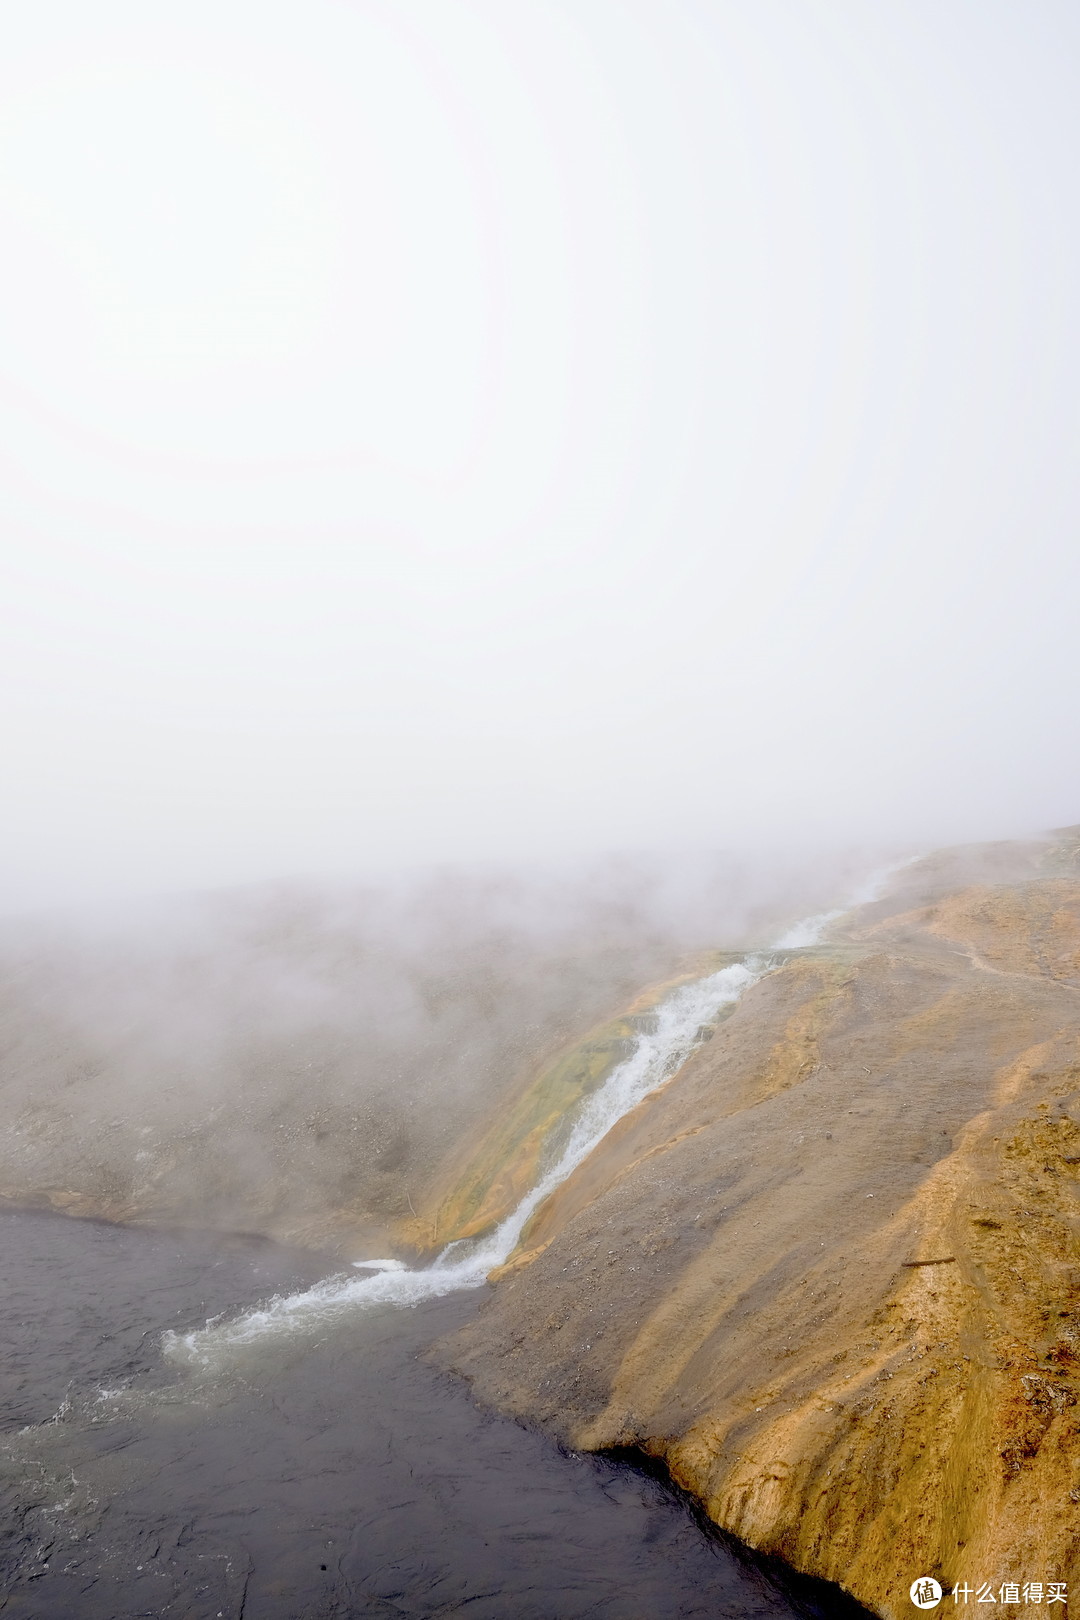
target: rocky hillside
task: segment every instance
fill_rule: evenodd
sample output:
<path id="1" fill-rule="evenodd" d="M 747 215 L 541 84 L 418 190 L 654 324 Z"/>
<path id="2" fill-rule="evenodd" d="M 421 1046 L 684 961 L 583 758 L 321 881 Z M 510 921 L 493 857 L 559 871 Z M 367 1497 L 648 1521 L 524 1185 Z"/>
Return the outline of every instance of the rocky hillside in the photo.
<path id="1" fill-rule="evenodd" d="M 935 1575 L 945 1586 L 1080 1580 L 1080 836 L 1074 831 L 1046 844 L 951 852 L 908 869 L 894 894 L 841 920 L 827 945 L 796 953 L 759 983 L 673 1080 L 626 1118 L 538 1212 L 480 1315 L 438 1354 L 472 1380 L 481 1399 L 548 1426 L 577 1448 L 635 1447 L 662 1461 L 719 1524 L 759 1550 L 842 1586 L 887 1620 L 913 1612 L 907 1590 L 917 1575 Z"/>

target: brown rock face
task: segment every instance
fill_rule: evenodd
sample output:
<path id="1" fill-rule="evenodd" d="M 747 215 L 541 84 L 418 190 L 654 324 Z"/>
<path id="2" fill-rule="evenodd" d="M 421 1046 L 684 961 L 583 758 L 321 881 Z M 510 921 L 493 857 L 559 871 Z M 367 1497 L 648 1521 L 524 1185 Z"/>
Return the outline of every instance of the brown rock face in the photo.
<path id="1" fill-rule="evenodd" d="M 661 1459 L 719 1523 L 755 1547 L 838 1584 L 885 1617 L 911 1614 L 910 1582 L 932 1574 L 945 1586 L 1080 1580 L 1080 887 L 1059 847 L 1021 861 L 1045 874 L 1014 883 L 984 881 L 949 890 L 940 866 L 910 873 L 904 895 L 854 914 L 831 945 L 807 952 L 761 981 L 677 1077 L 628 1116 L 538 1214 L 485 1310 L 441 1351 L 486 1400 L 550 1426 L 577 1447 L 635 1446 Z"/>

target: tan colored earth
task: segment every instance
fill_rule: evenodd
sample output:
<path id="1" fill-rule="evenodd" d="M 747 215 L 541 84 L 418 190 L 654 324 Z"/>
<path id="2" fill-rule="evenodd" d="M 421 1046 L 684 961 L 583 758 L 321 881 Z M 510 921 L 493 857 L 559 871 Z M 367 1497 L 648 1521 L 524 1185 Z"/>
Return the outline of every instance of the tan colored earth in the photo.
<path id="1" fill-rule="evenodd" d="M 628 1115 L 537 1213 L 479 1315 L 437 1353 L 472 1382 L 480 1399 L 551 1429 L 576 1448 L 634 1447 L 660 1460 L 724 1530 L 807 1573 L 837 1583 L 887 1620 L 914 1612 L 907 1593 L 916 1576 L 934 1575 L 945 1588 L 1080 1580 L 1080 887 L 1075 830 L 1052 843 L 944 855 L 909 869 L 892 898 L 848 915 L 826 945 L 795 954 L 760 981 L 674 1078 Z"/>
<path id="2" fill-rule="evenodd" d="M 935 1576 L 945 1588 L 1080 1582 L 1080 829 L 1038 842 L 942 852 L 903 870 L 888 897 L 841 918 L 819 947 L 783 952 L 670 1081 L 629 1114 L 536 1213 L 475 1319 L 434 1354 L 472 1381 L 477 1396 L 582 1448 L 634 1448 L 660 1461 L 723 1529 L 802 1572 L 836 1583 L 886 1620 L 914 1613 L 907 1592 L 916 1576 Z M 669 985 L 732 959 L 642 929 L 624 939 L 604 926 L 548 945 L 501 927 L 421 942 L 403 927 L 392 949 L 353 913 L 260 904 L 155 956 L 134 946 L 7 945 L 2 990 L 0 1200 L 134 1222 L 234 1226 L 333 1250 L 423 1255 L 492 1227 L 528 1189 L 580 1100 L 612 1071 Z"/>

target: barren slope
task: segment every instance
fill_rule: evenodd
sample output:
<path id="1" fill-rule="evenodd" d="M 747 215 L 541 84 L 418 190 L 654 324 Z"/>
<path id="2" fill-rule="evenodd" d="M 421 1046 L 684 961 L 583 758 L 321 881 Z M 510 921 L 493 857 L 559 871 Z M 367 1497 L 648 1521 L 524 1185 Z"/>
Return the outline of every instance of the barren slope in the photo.
<path id="1" fill-rule="evenodd" d="M 1041 866 L 1043 875 L 1012 883 L 981 882 L 945 893 L 949 871 L 931 863 L 908 877 L 906 894 L 854 915 L 831 946 L 807 952 L 761 982 L 674 1080 L 628 1117 L 538 1213 L 483 1313 L 443 1350 L 486 1400 L 555 1428 L 576 1447 L 636 1446 L 662 1459 L 721 1526 L 804 1571 L 838 1582 L 883 1616 L 909 1614 L 908 1585 L 922 1573 L 953 1582 L 1080 1580 L 1080 1243 L 1080 892 L 1068 843 L 1016 860 L 1012 874 Z"/>

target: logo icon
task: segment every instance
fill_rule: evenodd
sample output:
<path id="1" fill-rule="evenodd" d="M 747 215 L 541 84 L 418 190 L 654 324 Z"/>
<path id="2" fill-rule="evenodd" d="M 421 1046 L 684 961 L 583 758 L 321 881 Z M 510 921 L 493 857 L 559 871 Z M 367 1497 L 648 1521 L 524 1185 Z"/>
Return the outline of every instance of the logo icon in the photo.
<path id="1" fill-rule="evenodd" d="M 933 1577 L 920 1577 L 910 1586 L 910 1598 L 913 1605 L 921 1609 L 931 1609 L 936 1607 L 943 1597 L 942 1586 Z"/>

